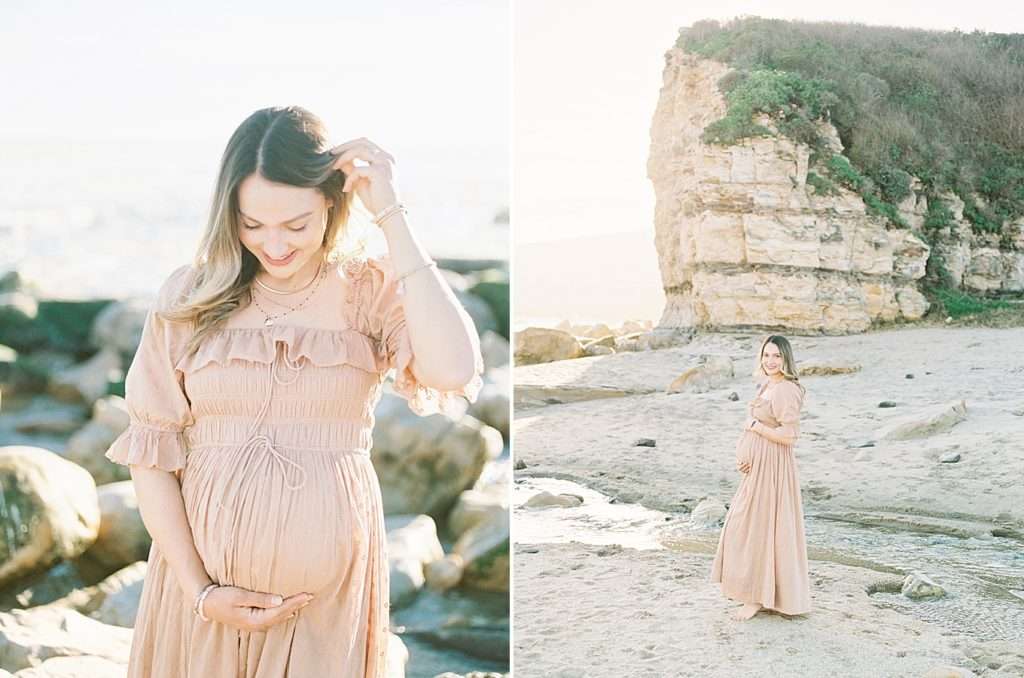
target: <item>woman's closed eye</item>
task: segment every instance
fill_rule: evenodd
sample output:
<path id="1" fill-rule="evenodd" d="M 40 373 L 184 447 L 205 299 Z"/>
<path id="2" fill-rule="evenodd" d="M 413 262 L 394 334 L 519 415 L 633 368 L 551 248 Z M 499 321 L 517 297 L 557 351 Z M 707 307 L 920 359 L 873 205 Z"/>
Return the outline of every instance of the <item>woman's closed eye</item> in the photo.
<path id="1" fill-rule="evenodd" d="M 300 227 L 296 228 L 289 228 L 287 229 L 293 232 L 300 232 L 306 229 L 308 222 Z M 252 225 L 243 222 L 243 227 L 249 230 L 254 230 L 260 227 L 260 225 Z"/>

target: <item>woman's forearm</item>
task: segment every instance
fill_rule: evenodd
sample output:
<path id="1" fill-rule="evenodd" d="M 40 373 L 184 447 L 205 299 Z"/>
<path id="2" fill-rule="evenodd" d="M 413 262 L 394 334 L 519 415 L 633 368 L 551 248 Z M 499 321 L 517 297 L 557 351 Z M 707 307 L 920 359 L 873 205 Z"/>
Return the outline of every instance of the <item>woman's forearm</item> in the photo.
<path id="1" fill-rule="evenodd" d="M 175 474 L 161 469 L 131 465 L 130 469 L 142 520 L 157 547 L 167 561 L 188 601 L 192 601 L 202 588 L 212 582 L 195 547 L 194 540 L 186 514 L 180 484 Z"/>
<path id="2" fill-rule="evenodd" d="M 474 355 L 478 351 L 479 340 L 472 320 L 437 269 L 428 267 L 413 273 L 404 279 L 404 309 L 408 334 L 416 359 L 413 364 L 413 370 L 422 384 L 442 390 L 454 390 L 468 383 L 475 373 Z M 410 230 L 403 214 L 399 212 L 385 220 L 381 226 L 387 240 L 390 258 L 397 274 L 401 275 L 420 267 L 431 258 Z"/>
<path id="3" fill-rule="evenodd" d="M 786 425 L 778 427 L 771 427 L 760 421 L 756 421 L 753 426 L 752 430 L 765 438 L 774 442 L 786 445 L 791 445 L 795 440 L 795 436 L 791 427 Z"/>

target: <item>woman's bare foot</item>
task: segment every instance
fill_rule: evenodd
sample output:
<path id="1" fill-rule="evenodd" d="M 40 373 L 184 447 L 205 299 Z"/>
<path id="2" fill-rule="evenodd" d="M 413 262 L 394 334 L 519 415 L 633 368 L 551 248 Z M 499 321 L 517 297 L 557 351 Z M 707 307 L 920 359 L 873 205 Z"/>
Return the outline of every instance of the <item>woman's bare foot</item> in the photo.
<path id="1" fill-rule="evenodd" d="M 763 608 L 760 604 L 752 603 L 754 604 L 746 604 L 735 613 L 735 619 L 739 621 L 749 620 Z"/>

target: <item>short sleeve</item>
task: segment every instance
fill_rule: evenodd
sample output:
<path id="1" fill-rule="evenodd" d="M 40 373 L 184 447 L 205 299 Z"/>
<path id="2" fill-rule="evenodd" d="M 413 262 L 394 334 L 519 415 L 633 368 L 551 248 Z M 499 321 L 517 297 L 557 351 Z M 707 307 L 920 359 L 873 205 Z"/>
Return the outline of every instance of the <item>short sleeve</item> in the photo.
<path id="1" fill-rule="evenodd" d="M 473 332 L 474 371 L 471 380 L 457 390 L 443 391 L 420 383 L 412 369 L 415 357 L 407 329 L 404 307 L 404 285 L 399 281 L 389 257 L 367 259 L 369 282 L 366 292 L 368 305 L 367 318 L 376 335 L 380 337 L 380 349 L 384 354 L 388 367 L 395 370 L 393 389 L 396 394 L 406 399 L 411 410 L 419 416 L 441 413 L 459 415 L 465 409 L 458 403 L 459 397 L 475 403 L 483 384 L 482 376 L 484 365 L 477 335 Z"/>
<path id="2" fill-rule="evenodd" d="M 191 267 L 185 266 L 175 270 L 159 290 L 157 303 L 147 313 L 140 343 L 128 370 L 125 381 L 125 398 L 130 420 L 129 426 L 112 444 L 105 454 L 106 458 L 118 464 L 158 468 L 172 472 L 182 469 L 185 465 L 186 447 L 183 431 L 193 423 L 190 404 L 184 391 L 182 374 L 175 370 L 176 358 L 183 349 L 188 337 L 183 330 L 187 329 L 186 323 L 167 321 L 155 312 L 167 308 L 173 294 L 180 290 L 180 284 Z"/>
<path id="3" fill-rule="evenodd" d="M 801 387 L 795 383 L 788 381 L 774 389 L 770 398 L 772 414 L 780 424 L 779 433 L 795 441 L 798 437 L 800 432 L 799 420 L 803 402 L 803 393 Z"/>

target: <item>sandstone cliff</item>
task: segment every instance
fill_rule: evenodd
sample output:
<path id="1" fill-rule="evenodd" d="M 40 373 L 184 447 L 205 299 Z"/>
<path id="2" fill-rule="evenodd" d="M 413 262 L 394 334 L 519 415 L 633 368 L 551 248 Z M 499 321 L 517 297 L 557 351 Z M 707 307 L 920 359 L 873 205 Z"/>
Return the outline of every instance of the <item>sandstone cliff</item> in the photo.
<path id="1" fill-rule="evenodd" d="M 932 256 L 948 271 L 954 285 L 977 291 L 1023 291 L 1024 279 L 1024 227 L 1015 250 L 999 250 L 1000 242 L 973 234 L 962 218 L 963 203 L 950 196 L 956 226 L 935 233 L 935 251 L 918 235 L 927 209 L 926 197 L 913 193 L 898 208 L 909 229 L 889 228 L 883 218 L 869 214 L 860 195 L 840 187 L 833 195 L 819 195 L 808 183 L 811 148 L 783 137 L 747 139 L 733 146 L 707 145 L 700 140 L 705 127 L 724 116 L 727 106 L 717 84 L 730 68 L 674 48 L 667 53 L 663 84 L 652 125 L 648 175 L 654 184 L 656 244 L 666 300 L 660 327 L 784 329 L 794 332 L 837 334 L 864 331 L 876 322 L 920 319 L 930 307 L 919 286 Z M 821 132 L 835 153 L 843 150 L 838 135 L 829 123 L 821 122 Z M 768 116 L 758 121 L 772 129 Z"/>

